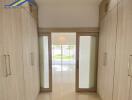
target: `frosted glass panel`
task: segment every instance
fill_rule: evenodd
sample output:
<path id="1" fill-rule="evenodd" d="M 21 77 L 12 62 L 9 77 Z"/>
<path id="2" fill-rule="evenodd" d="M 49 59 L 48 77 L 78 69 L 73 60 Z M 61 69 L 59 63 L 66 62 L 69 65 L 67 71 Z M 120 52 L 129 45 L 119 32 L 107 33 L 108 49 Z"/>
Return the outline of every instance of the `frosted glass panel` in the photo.
<path id="1" fill-rule="evenodd" d="M 43 54 L 44 58 L 44 88 L 49 88 L 49 57 L 48 54 L 49 54 L 48 50 L 49 52 L 48 47 L 48 37 L 44 36 L 46 37 L 43 37 L 44 47 L 43 45 L 44 49 L 44 56 Z"/>
<path id="2" fill-rule="evenodd" d="M 88 36 L 80 36 L 79 51 L 79 88 L 95 88 L 96 82 L 96 37 Z"/>
<path id="3" fill-rule="evenodd" d="M 48 36 L 42 36 L 40 39 L 40 62 L 41 76 L 41 88 L 49 88 L 49 56 L 48 41 Z"/>

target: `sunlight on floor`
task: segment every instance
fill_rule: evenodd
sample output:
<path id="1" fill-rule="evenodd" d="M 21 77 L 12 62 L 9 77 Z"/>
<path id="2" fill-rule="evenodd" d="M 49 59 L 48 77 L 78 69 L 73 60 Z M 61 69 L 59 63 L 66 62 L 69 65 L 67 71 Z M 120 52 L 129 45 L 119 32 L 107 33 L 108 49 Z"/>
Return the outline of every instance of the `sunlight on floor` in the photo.
<path id="1" fill-rule="evenodd" d="M 75 90 L 75 65 L 62 65 L 64 66 L 58 65 L 53 65 L 53 92 L 51 93 L 40 93 L 39 98 L 38 96 L 38 100 L 100 100 L 98 96 L 94 93 L 76 93 Z"/>

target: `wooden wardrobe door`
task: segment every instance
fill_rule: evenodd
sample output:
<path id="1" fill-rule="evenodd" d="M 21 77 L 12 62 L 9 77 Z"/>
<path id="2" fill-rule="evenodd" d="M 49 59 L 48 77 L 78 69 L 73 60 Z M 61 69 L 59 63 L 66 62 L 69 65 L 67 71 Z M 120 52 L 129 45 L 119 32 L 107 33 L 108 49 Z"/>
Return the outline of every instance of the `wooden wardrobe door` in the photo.
<path id="1" fill-rule="evenodd" d="M 32 30 L 31 34 L 32 32 L 31 41 L 32 45 L 31 43 L 32 49 L 32 60 L 33 74 L 33 79 L 34 83 L 33 81 L 34 85 L 33 83 L 34 87 L 34 96 L 37 97 L 40 87 L 39 84 L 39 61 L 38 57 L 39 59 L 38 54 L 38 37 L 37 24 L 35 19 L 31 16 L 30 20 L 31 18 L 31 32 Z"/>
<path id="2" fill-rule="evenodd" d="M 123 14 L 122 16 L 123 12 L 122 6 L 120 3 L 118 6 L 118 14 L 117 12 L 118 16 L 117 20 L 118 18 L 117 32 L 117 36 L 116 49 L 116 53 L 115 66 L 115 70 L 114 85 L 113 96 L 113 100 L 118 100 L 119 96 L 118 93 L 120 89 L 119 90 L 120 84 L 119 86 L 120 82 L 119 80 L 120 80 L 119 74 L 120 76 L 120 71 L 121 67 L 123 67 L 125 63 L 123 63 L 127 61 L 124 60 L 125 46 L 124 48 L 125 44 L 124 40 L 126 36 L 124 32 L 123 31 L 123 26 L 124 28 L 123 21 Z"/>
<path id="3" fill-rule="evenodd" d="M 132 100 L 132 8 L 131 3 L 132 5 L 132 0 L 125 0 L 124 3 L 124 7 L 125 11 L 124 9 L 125 13 L 124 12 L 125 16 L 124 14 L 125 18 L 124 23 L 125 27 L 124 32 L 126 32 L 126 42 L 127 40 L 126 44 L 127 48 L 126 46 L 127 51 L 126 54 L 127 52 L 126 58 L 127 56 L 128 68 L 126 65 L 126 69 L 128 69 L 128 84 L 127 81 L 125 85 L 128 85 L 129 95 L 129 96 L 128 100 Z"/>
<path id="4" fill-rule="evenodd" d="M 105 37 L 104 39 L 105 35 L 105 19 L 102 19 L 102 20 L 100 24 L 101 30 L 100 28 L 99 42 L 99 52 L 98 65 L 98 91 L 100 94 L 101 98 L 103 98 L 103 93 L 104 87 L 103 89 L 104 84 L 103 86 L 104 82 L 103 76 L 104 78 L 103 71 L 104 68 L 103 67 L 104 57 L 103 59 L 104 55 L 103 57 L 105 49 Z"/>
<path id="5" fill-rule="evenodd" d="M 4 41 L 3 26 L 3 16 L 4 18 L 3 14 L 3 10 L 1 7 L 0 11 L 0 15 L 1 13 L 0 18 L 0 23 L 1 21 L 0 26 L 0 100 L 7 100 L 7 93 L 6 80 L 7 76 L 6 67 L 5 61 L 4 46 Z"/>
<path id="6" fill-rule="evenodd" d="M 7 89 L 7 100 L 19 100 L 19 90 L 18 92 L 19 86 L 17 85 L 19 85 L 17 80 L 17 76 L 18 76 L 16 72 L 17 72 L 17 67 L 18 67 L 20 66 L 16 66 L 15 53 L 16 51 L 15 46 L 14 42 L 15 44 L 15 31 L 14 33 L 15 27 L 14 28 L 13 23 L 16 23 L 13 21 L 14 13 L 13 14 L 14 10 L 13 9 L 9 9 L 5 8 L 3 11 L 4 16 L 3 19 L 3 31 L 5 36 L 4 39 L 5 40 L 4 47 L 5 45 L 4 51 L 6 56 L 6 60 L 7 72 L 8 75 L 6 79 L 6 84 L 5 82 Z"/>
<path id="7" fill-rule="evenodd" d="M 37 97 L 39 90 L 39 72 L 38 74 L 39 70 L 38 67 L 39 69 L 38 62 L 38 42 L 37 38 L 38 36 L 37 31 L 37 27 L 34 19 L 32 15 L 31 16 L 29 12 L 29 22 L 30 26 L 29 29 L 30 33 L 29 31 L 30 35 L 30 41 L 31 51 L 30 55 L 31 59 L 32 75 L 32 84 L 33 88 L 31 89 L 33 89 L 32 94 L 33 92 L 33 98 L 37 98 Z"/>
<path id="8" fill-rule="evenodd" d="M 32 50 L 31 45 L 31 33 L 30 29 L 31 31 L 30 27 L 31 29 L 30 18 L 29 12 L 28 12 L 24 9 L 22 9 L 22 31 L 23 47 L 23 58 L 24 72 L 25 88 L 25 100 L 33 100 L 33 87 L 34 89 L 33 84 L 34 84 L 33 81 L 33 70 L 31 62 L 31 54 L 32 52 L 31 48 Z"/>
<path id="9" fill-rule="evenodd" d="M 117 7 L 112 10 L 108 12 L 104 19 L 102 19 L 101 24 L 100 38 L 99 57 L 99 71 L 98 75 L 99 74 L 98 78 L 99 86 L 99 92 L 101 96 L 102 99 L 105 100 L 112 100 L 113 92 L 113 80 L 114 76 L 115 62 L 115 57 L 116 41 L 116 35 L 117 31 L 116 33 L 117 23 Z"/>
<path id="10" fill-rule="evenodd" d="M 119 29 L 118 36 L 119 37 L 118 40 L 120 42 L 116 42 L 118 43 L 118 49 L 117 47 L 119 53 L 118 54 L 116 58 L 116 64 L 117 62 L 116 66 L 118 66 L 118 76 L 115 78 L 118 79 L 117 86 L 116 84 L 117 88 L 115 94 L 114 92 L 114 97 L 117 97 L 113 100 L 131 100 L 131 94 L 132 96 L 131 88 L 132 84 L 131 86 L 131 74 L 129 73 L 131 70 L 131 66 L 132 60 L 131 62 L 132 48 L 132 44 L 131 46 L 132 41 L 131 36 L 132 38 L 132 33 L 131 35 L 132 30 L 131 25 L 132 27 L 132 12 L 131 14 L 132 7 L 131 5 L 132 1 L 130 0 L 121 0 L 121 1 L 118 8 L 119 9 L 118 14 L 119 21 L 117 21 L 121 23 L 119 24 L 118 25 L 118 29 L 119 27 L 118 31 Z"/>
<path id="11" fill-rule="evenodd" d="M 17 81 L 19 89 L 18 90 L 19 100 L 25 100 L 24 97 L 24 73 L 23 60 L 22 55 L 23 57 L 23 52 L 22 48 L 23 50 L 22 43 L 22 22 L 21 15 L 22 17 L 21 10 L 23 8 L 17 8 L 19 9 L 14 9 L 13 14 L 14 18 L 13 16 L 13 22 L 14 22 L 16 23 L 13 23 L 14 29 L 14 31 L 13 31 L 15 35 L 14 39 L 15 37 L 14 45 L 15 43 L 14 47 L 15 51 L 14 50 L 15 56 L 15 60 L 14 58 L 16 65 L 16 71 L 17 69 L 16 73 L 17 77 Z"/>
<path id="12" fill-rule="evenodd" d="M 115 64 L 115 56 L 116 52 L 115 54 L 116 48 L 116 43 L 117 27 L 117 7 L 115 7 L 112 11 L 108 13 L 107 22 L 107 33 L 106 33 L 107 35 L 106 40 L 107 38 L 106 53 L 106 59 L 105 74 L 105 91 L 106 89 L 105 93 L 105 97 L 106 96 L 104 100 L 112 100 L 113 98 L 113 90 L 114 84 L 113 86 L 114 81 L 113 78 L 114 80 Z"/>

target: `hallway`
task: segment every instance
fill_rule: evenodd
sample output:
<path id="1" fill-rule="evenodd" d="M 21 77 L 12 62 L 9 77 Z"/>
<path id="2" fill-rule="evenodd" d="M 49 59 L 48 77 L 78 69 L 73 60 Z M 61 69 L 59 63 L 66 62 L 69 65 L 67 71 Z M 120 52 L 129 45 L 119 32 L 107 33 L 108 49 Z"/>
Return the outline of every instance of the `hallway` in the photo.
<path id="1" fill-rule="evenodd" d="M 62 65 L 53 65 L 53 91 L 52 93 L 48 92 L 50 93 L 40 93 L 39 98 L 38 96 L 38 100 L 100 100 L 98 96 L 94 93 L 76 93 L 75 90 L 75 65 L 63 65 L 62 69 L 61 66 Z"/>

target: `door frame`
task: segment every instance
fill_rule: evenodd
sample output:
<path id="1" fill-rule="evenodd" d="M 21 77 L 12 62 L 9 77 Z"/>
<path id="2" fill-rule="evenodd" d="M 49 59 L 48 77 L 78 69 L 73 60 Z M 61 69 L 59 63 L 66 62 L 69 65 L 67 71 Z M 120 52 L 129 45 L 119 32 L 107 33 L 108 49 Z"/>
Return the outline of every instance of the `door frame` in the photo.
<path id="1" fill-rule="evenodd" d="M 78 27 L 76 28 L 39 28 L 38 32 L 39 34 L 37 35 L 41 36 L 48 35 L 50 34 L 50 41 L 52 41 L 51 34 L 52 32 L 59 32 L 57 33 L 62 32 L 76 32 L 76 42 L 78 41 L 77 38 L 77 37 L 79 34 L 84 35 L 88 34 L 88 36 L 96 36 L 97 38 L 97 63 L 96 63 L 98 66 L 98 53 L 99 39 L 99 33 L 98 35 L 99 31 L 99 28 L 97 27 L 78 28 Z M 79 78 L 79 74 L 78 72 L 80 71 L 77 71 L 77 63 L 79 63 L 79 57 L 77 60 L 76 58 L 76 62 L 75 75 L 75 91 L 78 92 L 94 92 L 97 90 L 95 89 L 94 89 L 90 91 L 83 89 L 78 89 L 77 87 L 79 84 L 79 80 L 77 83 L 77 81 Z M 51 89 L 45 89 L 41 92 L 52 92 L 52 71 L 50 71 L 51 79 L 50 81 Z M 48 56 L 51 56 L 50 63 L 50 67 L 52 70 L 52 51 L 51 54 Z M 76 50 L 78 46 L 79 47 L 80 46 L 76 44 L 76 48 Z M 52 42 L 50 44 L 52 47 Z M 77 49 L 76 51 L 76 55 L 77 53 Z M 97 65 L 97 69 L 98 71 L 98 67 Z M 51 50 L 53 49 L 51 48 L 50 48 Z M 97 89 L 97 84 L 96 87 Z M 76 56 L 77 59 L 77 55 Z M 79 53 L 79 50 L 78 51 Z"/>
<path id="2" fill-rule="evenodd" d="M 98 33 L 95 33 L 91 32 L 93 33 L 89 32 L 77 32 L 76 35 L 76 85 L 75 83 L 76 87 L 75 85 L 76 91 L 77 92 L 96 92 L 97 88 L 97 76 L 98 66 L 97 68 L 98 64 L 98 49 L 99 41 L 99 37 Z M 80 88 L 79 87 L 79 53 L 80 49 L 79 51 L 80 44 L 79 46 L 80 40 L 80 36 L 92 36 L 96 37 L 97 41 L 96 42 L 96 76 L 95 74 L 96 80 L 96 84 L 95 88 L 88 89 Z"/>
<path id="3" fill-rule="evenodd" d="M 43 92 L 52 92 L 52 42 L 51 33 L 49 32 L 45 32 L 47 33 L 39 34 L 39 36 L 47 36 L 48 38 L 48 50 L 51 52 L 48 53 L 49 59 L 49 88 L 41 88 L 40 91 Z"/>

